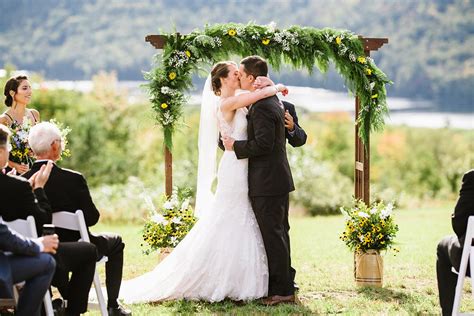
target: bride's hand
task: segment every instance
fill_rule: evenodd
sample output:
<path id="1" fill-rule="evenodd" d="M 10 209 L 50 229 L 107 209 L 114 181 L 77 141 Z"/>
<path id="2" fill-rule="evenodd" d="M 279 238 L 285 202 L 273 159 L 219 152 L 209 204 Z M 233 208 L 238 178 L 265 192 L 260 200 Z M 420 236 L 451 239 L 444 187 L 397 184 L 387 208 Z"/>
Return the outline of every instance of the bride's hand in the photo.
<path id="1" fill-rule="evenodd" d="M 287 95 L 289 91 L 287 87 L 285 85 L 281 84 L 278 84 L 274 86 L 277 88 L 278 92 L 281 92 L 283 96 L 286 96 Z"/>
<path id="2" fill-rule="evenodd" d="M 265 76 L 258 76 L 255 80 L 253 84 L 253 87 L 256 89 L 260 89 L 265 87 L 274 85 L 274 82 L 269 78 Z"/>
<path id="3" fill-rule="evenodd" d="M 222 137 L 223 144 L 226 150 L 231 151 L 233 151 L 233 147 L 235 140 L 231 137 L 225 136 L 227 137 Z"/>

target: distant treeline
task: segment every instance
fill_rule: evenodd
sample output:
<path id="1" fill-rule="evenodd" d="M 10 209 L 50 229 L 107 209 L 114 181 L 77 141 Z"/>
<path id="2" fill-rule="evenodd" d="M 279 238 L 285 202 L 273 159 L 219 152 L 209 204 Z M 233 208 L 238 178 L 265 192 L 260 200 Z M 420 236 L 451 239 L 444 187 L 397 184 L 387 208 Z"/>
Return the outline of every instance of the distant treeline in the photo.
<path id="1" fill-rule="evenodd" d="M 142 80 L 142 71 L 149 69 L 155 51 L 143 38 L 148 34 L 177 30 L 184 34 L 195 28 L 202 28 L 205 23 L 246 22 L 251 21 L 263 24 L 275 21 L 279 27 L 287 27 L 293 24 L 322 28 L 327 27 L 349 29 L 355 33 L 371 37 L 388 37 L 390 42 L 379 51 L 373 53 L 374 59 L 395 83 L 389 89 L 390 95 L 434 100 L 439 106 L 439 110 L 462 111 L 473 111 L 474 63 L 474 6 L 471 0 L 369 1 L 355 0 L 339 1 L 305 0 L 284 1 L 262 0 L 258 2 L 252 1 L 189 0 L 177 1 L 128 0 L 124 1 L 95 0 L 75 1 L 52 0 L 1 0 L 0 5 L 0 66 L 10 63 L 18 68 L 41 72 L 46 78 L 59 79 L 88 79 L 101 70 L 116 70 L 120 80 Z M 326 75 L 315 74 L 311 76 L 304 72 L 292 72 L 288 69 L 284 69 L 276 78 L 295 85 L 307 85 L 343 90 L 345 84 L 334 71 Z"/>

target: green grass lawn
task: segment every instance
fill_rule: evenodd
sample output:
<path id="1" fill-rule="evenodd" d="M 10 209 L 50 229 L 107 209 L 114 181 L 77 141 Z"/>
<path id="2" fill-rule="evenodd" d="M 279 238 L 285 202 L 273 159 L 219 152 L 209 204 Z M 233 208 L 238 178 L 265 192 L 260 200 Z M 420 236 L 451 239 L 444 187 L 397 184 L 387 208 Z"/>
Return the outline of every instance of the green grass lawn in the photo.
<path id="1" fill-rule="evenodd" d="M 450 217 L 451 210 L 449 206 L 439 208 L 395 211 L 395 217 L 400 229 L 397 239 L 400 252 L 396 257 L 390 252 L 384 255 L 384 286 L 380 289 L 361 289 L 356 287 L 353 277 L 353 255 L 338 238 L 344 224 L 342 216 L 318 217 L 291 217 L 291 237 L 293 266 L 297 269 L 296 280 L 300 287 L 299 297 L 303 305 L 295 306 L 285 305 L 274 307 L 266 307 L 253 303 L 242 306 L 237 306 L 231 302 L 226 302 L 211 304 L 180 301 L 161 304 L 143 304 L 130 306 L 135 315 L 155 315 L 185 313 L 246 315 L 251 314 L 316 314 L 391 315 L 439 314 L 435 267 L 437 242 L 445 235 L 451 234 Z M 158 255 L 142 255 L 140 246 L 141 226 L 133 224 L 110 225 L 103 224 L 95 226 L 93 231 L 112 231 L 122 235 L 126 244 L 125 253 L 124 279 L 132 278 L 152 269 L 158 262 Z M 474 310 L 474 305 L 467 294 L 468 286 L 466 285 L 462 310 Z M 99 315 L 94 310 L 90 315 Z"/>

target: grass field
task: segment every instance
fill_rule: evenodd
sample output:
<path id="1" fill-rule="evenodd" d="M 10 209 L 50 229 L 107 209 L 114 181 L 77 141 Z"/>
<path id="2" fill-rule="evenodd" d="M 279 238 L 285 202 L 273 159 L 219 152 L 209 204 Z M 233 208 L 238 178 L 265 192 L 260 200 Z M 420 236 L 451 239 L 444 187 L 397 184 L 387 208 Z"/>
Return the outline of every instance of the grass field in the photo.
<path id="1" fill-rule="evenodd" d="M 296 280 L 300 287 L 299 297 L 303 305 L 295 306 L 285 305 L 274 307 L 265 307 L 253 302 L 240 307 L 228 301 L 212 304 L 181 301 L 159 304 L 146 304 L 129 306 L 135 315 L 190 314 L 231 314 L 235 315 L 264 314 L 278 315 L 297 314 L 393 315 L 439 314 L 435 267 L 437 242 L 445 235 L 451 234 L 450 217 L 450 206 L 428 209 L 406 210 L 395 211 L 395 217 L 400 229 L 397 239 L 400 252 L 396 257 L 390 252 L 384 255 L 384 286 L 380 289 L 360 289 L 356 287 L 353 278 L 353 255 L 338 238 L 344 224 L 342 216 L 320 217 L 291 217 L 292 260 L 297 272 Z M 127 224 L 101 225 L 94 226 L 94 231 L 112 231 L 122 235 L 126 243 L 124 279 L 132 278 L 152 269 L 158 262 L 158 255 L 145 256 L 141 253 L 140 242 L 140 225 Z M 467 294 L 468 287 L 466 285 L 462 310 L 474 310 L 474 305 Z M 95 310 L 89 315 L 99 315 Z"/>

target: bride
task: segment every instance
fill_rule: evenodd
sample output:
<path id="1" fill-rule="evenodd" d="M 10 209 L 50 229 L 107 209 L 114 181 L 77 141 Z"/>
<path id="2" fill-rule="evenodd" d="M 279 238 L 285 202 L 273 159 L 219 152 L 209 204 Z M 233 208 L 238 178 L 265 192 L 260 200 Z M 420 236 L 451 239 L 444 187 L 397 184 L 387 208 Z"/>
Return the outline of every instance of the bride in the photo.
<path id="1" fill-rule="evenodd" d="M 248 159 L 238 160 L 233 152 L 225 151 L 222 157 L 216 175 L 216 157 L 219 131 L 222 136 L 229 136 L 238 140 L 247 140 L 247 106 L 259 100 L 286 90 L 282 84 L 265 87 L 253 92 L 237 95 L 235 91 L 240 88 L 240 76 L 236 63 L 225 61 L 214 65 L 204 87 L 202 102 L 199 136 L 199 159 L 196 210 L 199 219 L 193 228 L 168 257 L 163 260 L 154 270 L 136 278 L 122 283 L 120 297 L 128 303 L 136 303 L 183 299 L 214 302 L 229 298 L 233 300 L 252 300 L 266 296 L 268 288 L 268 271 L 266 254 L 259 228 L 248 197 Z M 211 187 L 217 175 L 217 191 L 213 195 Z"/>

